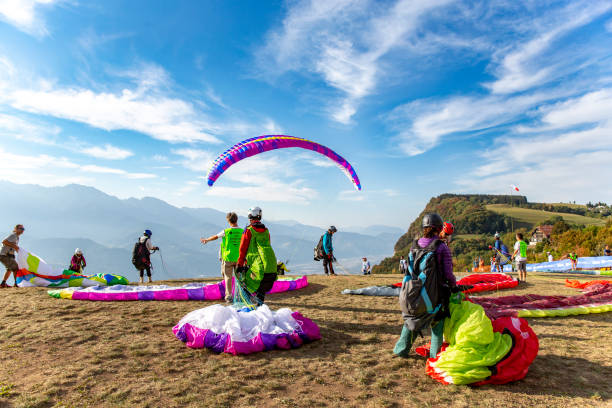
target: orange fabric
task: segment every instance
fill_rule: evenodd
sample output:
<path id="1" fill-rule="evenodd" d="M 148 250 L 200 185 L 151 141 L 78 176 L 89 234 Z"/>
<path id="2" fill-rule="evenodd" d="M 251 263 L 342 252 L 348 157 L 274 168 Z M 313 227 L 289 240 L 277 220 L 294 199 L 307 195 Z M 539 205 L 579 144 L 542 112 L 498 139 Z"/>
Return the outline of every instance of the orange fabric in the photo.
<path id="1" fill-rule="evenodd" d="M 581 282 L 577 280 L 567 280 L 566 278 L 566 281 L 565 286 L 578 289 L 584 289 L 593 285 L 600 284 L 604 285 L 607 284 L 612 284 L 612 281 L 604 280 L 596 280 L 584 282 Z"/>

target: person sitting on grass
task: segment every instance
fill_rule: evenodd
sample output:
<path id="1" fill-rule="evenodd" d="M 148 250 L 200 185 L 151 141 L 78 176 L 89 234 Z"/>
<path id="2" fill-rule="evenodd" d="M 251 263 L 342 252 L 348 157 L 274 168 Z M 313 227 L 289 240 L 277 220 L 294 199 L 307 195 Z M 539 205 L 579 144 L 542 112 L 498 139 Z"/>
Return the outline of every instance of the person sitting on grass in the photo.
<path id="1" fill-rule="evenodd" d="M 76 248 L 74 254 L 71 259 L 69 270 L 78 273 L 82 273 L 84 268 L 86 267 L 86 262 L 81 249 L 77 248 Z"/>
<path id="2" fill-rule="evenodd" d="M 237 278 L 241 279 L 249 292 L 255 295 L 258 305 L 264 304 L 266 294 L 272 287 L 277 278 L 277 260 L 270 242 L 270 235 L 269 231 L 261 221 L 262 217 L 262 210 L 258 207 L 254 207 L 249 210 L 248 216 L 250 224 L 245 229 L 242 236 L 239 251 L 239 255 L 237 263 Z"/>
<path id="3" fill-rule="evenodd" d="M 240 244 L 243 232 L 241 228 L 237 225 L 238 219 L 236 212 L 230 212 L 225 216 L 230 227 L 208 238 L 203 238 L 199 241 L 203 244 L 222 238 L 220 249 L 221 271 L 225 284 L 225 301 L 229 303 L 232 302 L 232 282 L 238 259 Z"/>
<path id="4" fill-rule="evenodd" d="M 401 335 L 394 348 L 393 352 L 395 356 L 408 358 L 413 342 L 423 329 L 431 327 L 431 339 L 430 358 L 436 356 L 442 344 L 444 327 L 444 320 L 448 315 L 448 302 L 452 288 L 457 288 L 456 279 L 453 273 L 453 268 L 451 252 L 445 242 L 439 239 L 439 235 L 443 227 L 442 219 L 438 214 L 433 213 L 425 215 L 422 221 L 423 236 L 412 243 L 408 263 L 409 269 L 404 279 L 400 296 L 400 303 L 404 320 Z M 419 311 L 424 297 L 423 292 L 420 288 L 424 288 L 430 304 L 426 310 Z M 414 292 L 421 294 L 417 296 L 407 296 Z M 420 302 L 417 304 L 409 304 L 410 301 Z"/>
<path id="5" fill-rule="evenodd" d="M 9 287 L 7 281 L 12 273 L 14 274 L 15 282 L 15 287 L 17 286 L 15 273 L 17 272 L 19 268 L 15 258 L 15 251 L 19 251 L 19 238 L 25 230 L 24 226 L 20 224 L 17 224 L 14 229 L 12 234 L 11 234 L 2 241 L 2 247 L 0 251 L 0 262 L 7 268 L 0 286 L 0 288 L 5 288 Z"/>

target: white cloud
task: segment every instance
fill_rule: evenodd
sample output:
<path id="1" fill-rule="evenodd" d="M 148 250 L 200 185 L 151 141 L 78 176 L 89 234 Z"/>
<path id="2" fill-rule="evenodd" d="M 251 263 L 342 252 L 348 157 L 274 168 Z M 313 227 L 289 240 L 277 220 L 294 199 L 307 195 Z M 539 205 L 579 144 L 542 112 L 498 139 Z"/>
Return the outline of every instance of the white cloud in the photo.
<path id="1" fill-rule="evenodd" d="M 602 89 L 555 104 L 550 105 L 540 110 L 540 115 L 537 119 L 546 124 L 541 128 L 535 127 L 532 131 L 524 134 L 501 138 L 496 141 L 496 149 L 482 153 L 482 165 L 477 167 L 470 173 L 455 181 L 462 190 L 505 193 L 509 184 L 521 185 L 521 193 L 528 195 L 531 200 L 560 201 L 575 200 L 583 202 L 590 200 L 612 200 L 612 191 L 601 184 L 603 179 L 612 172 L 612 118 L 609 114 L 612 110 L 612 89 Z M 499 152 L 503 152 L 503 160 L 499 160 Z"/>
<path id="2" fill-rule="evenodd" d="M 17 116 L 0 113 L 0 131 L 3 136 L 10 136 L 20 140 L 42 144 L 54 144 L 55 137 L 60 133 L 61 129 L 54 125 L 42 124 L 35 121 L 27 121 Z"/>
<path id="3" fill-rule="evenodd" d="M 41 6 L 51 6 L 60 2 L 56 0 L 0 0 L 0 18 L 16 27 L 20 30 L 32 35 L 39 36 L 44 36 L 48 34 L 48 31 L 43 20 L 40 15 Z"/>
<path id="4" fill-rule="evenodd" d="M 186 168 L 198 172 L 207 172 L 210 168 L 215 157 L 213 153 L 209 151 L 199 149 L 188 148 L 176 149 L 172 150 L 172 153 L 183 157 L 179 163 Z"/>
<path id="5" fill-rule="evenodd" d="M 85 148 L 81 150 L 84 154 L 98 158 L 109 160 L 121 160 L 134 155 L 131 151 L 123 149 L 107 144 L 103 146 L 94 146 Z"/>
<path id="6" fill-rule="evenodd" d="M 522 91 L 552 81 L 558 77 L 557 72 L 559 67 L 552 65 L 549 58 L 544 58 L 542 54 L 546 52 L 555 42 L 565 35 L 574 30 L 589 23 L 609 10 L 612 6 L 609 2 L 600 2 L 591 1 L 574 3 L 561 11 L 559 16 L 546 16 L 544 21 L 538 22 L 546 27 L 527 42 L 520 41 L 508 54 L 501 53 L 502 57 L 498 67 L 494 71 L 498 79 L 485 85 L 494 93 L 504 94 Z M 570 59 L 569 63 L 574 65 L 573 69 L 580 69 L 580 65 L 576 66 Z"/>
<path id="7" fill-rule="evenodd" d="M 372 1 L 320 0 L 292 2 L 280 30 L 270 32 L 265 46 L 259 50 L 257 57 L 264 70 L 272 69 L 281 74 L 290 70 L 300 71 L 305 70 L 320 75 L 327 85 L 340 91 L 344 96 L 327 108 L 332 119 L 343 124 L 349 123 L 356 112 L 361 99 L 373 93 L 376 87 L 378 79 L 383 73 L 381 69 L 381 59 L 391 51 L 403 44 L 410 35 L 419 27 L 424 15 L 436 8 L 448 3 L 450 0 L 441 0 L 425 2 L 416 2 L 408 0 L 399 0 L 390 7 L 386 8 Z"/>

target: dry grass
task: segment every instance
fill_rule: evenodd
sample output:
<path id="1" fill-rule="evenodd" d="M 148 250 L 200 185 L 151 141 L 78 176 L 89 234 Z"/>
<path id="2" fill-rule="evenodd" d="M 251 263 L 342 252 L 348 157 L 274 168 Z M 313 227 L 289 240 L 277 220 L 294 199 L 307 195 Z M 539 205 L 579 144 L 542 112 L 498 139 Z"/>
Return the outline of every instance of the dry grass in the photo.
<path id="1" fill-rule="evenodd" d="M 440 385 L 425 375 L 423 358 L 392 359 L 391 350 L 401 329 L 401 320 L 395 298 L 386 298 L 339 295 L 341 289 L 396 282 L 400 276 L 366 276 L 311 277 L 309 287 L 300 291 L 268 296 L 271 308 L 290 307 L 319 323 L 323 339 L 294 350 L 269 352 L 239 357 L 186 348 L 171 332 L 173 325 L 189 311 L 207 306 L 210 302 L 85 302 L 53 299 L 42 289 L 5 289 L 0 292 L 0 348 L 2 363 L 0 370 L 0 406 L 32 407 L 107 406 L 152 406 L 175 407 L 193 406 L 362 407 L 436 406 L 466 407 L 491 406 L 522 407 L 610 406 L 612 395 L 612 349 L 609 344 L 612 333 L 612 314 L 546 319 L 531 319 L 530 323 L 540 338 L 540 352 L 524 381 L 502 386 L 470 387 Z M 502 293 L 576 294 L 575 290 L 563 287 L 561 277 L 535 276 L 528 287 Z"/>
<path id="2" fill-rule="evenodd" d="M 580 225 L 596 225 L 598 226 L 605 225 L 607 219 L 601 219 L 574 214 L 554 212 L 509 206 L 505 204 L 491 204 L 486 206 L 487 210 L 512 217 L 516 220 L 525 222 L 532 225 L 536 225 L 541 222 L 546 221 L 555 216 L 560 216 L 568 223 Z"/>

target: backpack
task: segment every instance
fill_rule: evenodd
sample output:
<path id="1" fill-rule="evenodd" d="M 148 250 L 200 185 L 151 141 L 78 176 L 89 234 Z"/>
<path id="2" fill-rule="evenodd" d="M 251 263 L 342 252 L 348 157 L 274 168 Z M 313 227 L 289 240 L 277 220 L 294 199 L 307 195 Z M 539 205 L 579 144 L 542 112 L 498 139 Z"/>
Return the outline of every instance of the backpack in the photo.
<path id="1" fill-rule="evenodd" d="M 142 268 L 150 266 L 150 253 L 146 245 L 149 238 L 147 238 L 144 242 L 140 242 L 140 239 L 135 243 L 132 254 L 132 261 L 133 265 L 137 268 Z"/>
<path id="2" fill-rule="evenodd" d="M 315 246 L 314 251 L 314 259 L 315 261 L 319 261 L 323 259 L 325 254 L 324 255 L 323 246 L 323 239 L 325 234 L 323 234 L 320 238 L 320 239 L 317 245 Z"/>
<path id="3" fill-rule="evenodd" d="M 400 307 L 407 324 L 410 319 L 414 330 L 420 328 L 418 322 L 424 322 L 431 321 L 442 307 L 445 298 L 441 275 L 436 254 L 436 250 L 443 241 L 436 239 L 430 243 L 427 247 L 421 248 L 418 244 L 418 240 L 413 241 L 408 260 L 408 270 L 403 280 L 399 298 Z"/>

